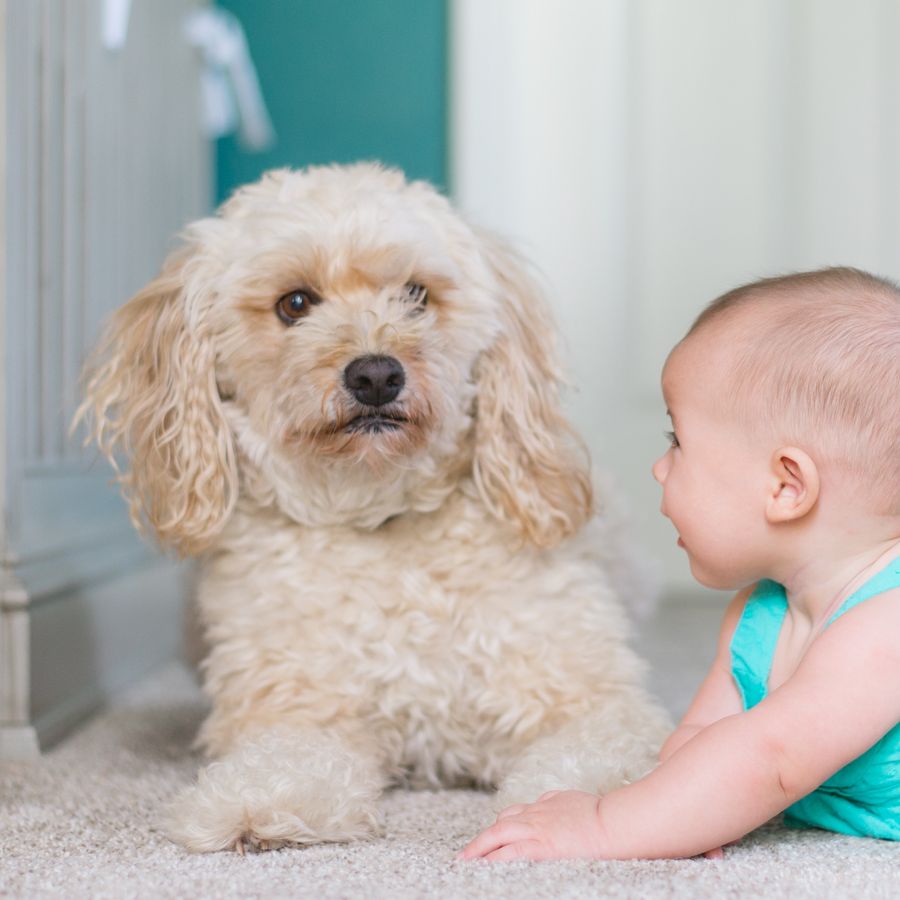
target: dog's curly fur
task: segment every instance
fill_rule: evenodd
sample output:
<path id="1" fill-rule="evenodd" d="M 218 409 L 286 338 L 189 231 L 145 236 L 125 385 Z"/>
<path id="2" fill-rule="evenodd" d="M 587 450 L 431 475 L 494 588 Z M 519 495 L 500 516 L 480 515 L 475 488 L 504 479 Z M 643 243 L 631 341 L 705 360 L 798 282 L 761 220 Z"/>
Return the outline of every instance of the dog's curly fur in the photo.
<path id="1" fill-rule="evenodd" d="M 496 239 L 467 225 L 434 189 L 374 164 L 275 171 L 237 192 L 215 216 L 192 224 L 160 276 L 115 314 L 91 367 L 82 417 L 110 459 L 125 454 L 130 467 L 119 476 L 136 524 L 150 527 L 163 544 L 203 560 L 197 600 L 211 650 L 202 667 L 213 707 L 199 740 L 215 759 L 169 810 L 169 835 L 194 851 L 276 846 L 361 837 L 378 831 L 378 796 L 390 783 L 499 785 L 502 802 L 529 800 L 556 786 L 605 791 L 650 768 L 668 722 L 641 687 L 642 665 L 626 644 L 628 627 L 612 576 L 620 558 L 611 532 L 593 513 L 590 474 L 558 405 L 559 375 L 551 317 L 523 263 Z M 344 383 L 347 364 L 365 355 L 390 356 L 402 364 L 406 385 L 382 410 L 396 421 L 387 428 L 350 426 L 367 409 Z M 277 299 L 302 288 L 316 304 L 293 326 L 276 316 Z M 411 283 L 427 288 L 427 304 L 405 286 Z"/>

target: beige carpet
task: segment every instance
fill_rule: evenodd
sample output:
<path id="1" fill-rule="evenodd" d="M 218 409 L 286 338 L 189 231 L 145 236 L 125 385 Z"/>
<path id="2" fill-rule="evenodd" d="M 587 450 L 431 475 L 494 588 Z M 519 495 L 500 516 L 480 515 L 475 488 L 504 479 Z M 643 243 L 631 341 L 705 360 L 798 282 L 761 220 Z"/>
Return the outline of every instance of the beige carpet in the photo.
<path id="1" fill-rule="evenodd" d="M 349 845 L 328 845 L 241 857 L 226 853 L 194 857 L 168 842 L 154 827 L 160 805 L 194 774 L 198 762 L 187 750 L 205 707 L 188 672 L 174 665 L 146 681 L 36 764 L 0 764 L 0 896 L 82 898 L 306 897 L 313 898 L 579 898 L 583 897 L 696 898 L 710 897 L 823 898 L 900 898 L 900 844 L 767 827 L 728 851 L 724 861 L 574 862 L 497 864 L 455 862 L 454 853 L 490 818 L 488 798 L 475 792 L 392 792 L 384 801 L 387 829 L 384 839 Z M 644 649 L 658 661 L 655 680 L 675 712 L 682 707 L 704 659 L 692 644 L 699 633 L 682 610 L 674 620 L 659 616 L 643 640 Z M 715 628 L 715 616 L 701 609 L 693 611 L 704 628 Z"/>

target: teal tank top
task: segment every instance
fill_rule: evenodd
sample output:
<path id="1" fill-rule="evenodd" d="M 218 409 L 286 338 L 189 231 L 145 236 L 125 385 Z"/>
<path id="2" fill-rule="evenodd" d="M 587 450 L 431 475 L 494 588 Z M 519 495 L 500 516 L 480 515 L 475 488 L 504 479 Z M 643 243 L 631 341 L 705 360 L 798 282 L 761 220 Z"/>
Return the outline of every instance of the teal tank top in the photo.
<path id="1" fill-rule="evenodd" d="M 817 789 L 789 807 L 785 812 L 785 824 L 791 827 L 811 826 L 846 834 L 900 841 L 900 722 L 866 752 L 842 768 Z M 765 580 L 760 582 L 748 600 L 731 641 L 732 673 L 746 709 L 752 708 L 766 696 L 773 655 L 788 605 L 784 588 L 776 582 Z M 852 594 L 828 620 L 826 627 L 843 614 L 868 598 L 900 586 L 900 556 Z"/>

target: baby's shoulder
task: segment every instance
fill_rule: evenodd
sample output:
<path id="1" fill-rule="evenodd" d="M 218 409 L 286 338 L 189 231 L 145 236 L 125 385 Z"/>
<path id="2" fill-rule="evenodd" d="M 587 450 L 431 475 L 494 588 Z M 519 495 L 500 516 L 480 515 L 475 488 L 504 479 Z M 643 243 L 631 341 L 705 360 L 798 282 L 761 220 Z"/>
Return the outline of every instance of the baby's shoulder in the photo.
<path id="1" fill-rule="evenodd" d="M 886 587 L 882 590 L 860 596 L 851 595 L 827 621 L 823 629 L 823 633 L 835 630 L 841 632 L 856 628 L 879 627 L 879 623 L 886 624 L 900 618 L 900 585 Z"/>
<path id="2" fill-rule="evenodd" d="M 864 600 L 841 609 L 828 622 L 813 642 L 807 655 L 811 661 L 827 665 L 829 659 L 842 658 L 851 666 L 867 668 L 871 665 L 884 673 L 893 672 L 900 680 L 900 642 L 896 639 L 900 631 L 900 586 L 886 589 L 868 597 Z"/>
<path id="3" fill-rule="evenodd" d="M 882 561 L 860 575 L 857 583 L 848 586 L 848 594 L 841 600 L 837 610 L 830 614 L 824 626 L 830 628 L 845 620 L 874 624 L 880 621 L 891 621 L 897 614 L 900 607 L 900 556 L 896 556 L 886 564 Z"/>

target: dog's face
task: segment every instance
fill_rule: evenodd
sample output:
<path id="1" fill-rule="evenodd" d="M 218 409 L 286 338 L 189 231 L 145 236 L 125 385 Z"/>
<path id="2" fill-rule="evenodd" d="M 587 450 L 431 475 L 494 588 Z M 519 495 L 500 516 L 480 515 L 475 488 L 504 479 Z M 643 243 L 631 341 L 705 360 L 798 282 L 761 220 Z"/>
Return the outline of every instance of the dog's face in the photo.
<path id="1" fill-rule="evenodd" d="M 254 433 L 275 453 L 303 467 L 341 469 L 342 479 L 377 478 L 392 465 L 408 467 L 410 462 L 449 440 L 456 444 L 472 419 L 474 366 L 480 354 L 493 342 L 500 328 L 498 305 L 490 290 L 490 276 L 474 236 L 429 187 L 405 184 L 398 174 L 364 167 L 275 175 L 237 194 L 214 225 L 229 224 L 226 234 L 216 231 L 205 242 L 214 257 L 229 262 L 204 276 L 213 285 L 209 325 L 216 348 L 216 372 L 220 394 L 245 414 Z"/>
<path id="2" fill-rule="evenodd" d="M 470 228 L 432 188 L 373 165 L 275 172 L 238 192 L 214 217 L 190 226 L 186 246 L 171 258 L 161 276 L 116 314 L 91 383 L 84 411 L 95 414 L 95 437 L 110 453 L 119 440 L 131 449 L 132 472 L 124 479 L 135 517 L 148 519 L 161 538 L 190 553 L 213 540 L 241 490 L 308 525 L 342 523 L 371 528 L 408 509 L 434 509 L 462 477 L 473 477 L 493 513 L 512 522 L 536 543 L 551 543 L 578 526 L 591 509 L 587 474 L 574 463 L 558 408 L 552 322 L 520 263 L 496 242 Z"/>

